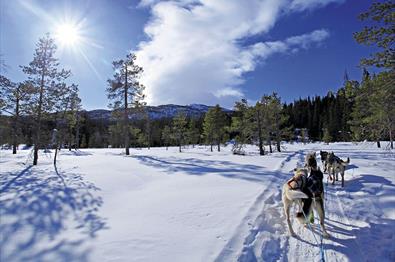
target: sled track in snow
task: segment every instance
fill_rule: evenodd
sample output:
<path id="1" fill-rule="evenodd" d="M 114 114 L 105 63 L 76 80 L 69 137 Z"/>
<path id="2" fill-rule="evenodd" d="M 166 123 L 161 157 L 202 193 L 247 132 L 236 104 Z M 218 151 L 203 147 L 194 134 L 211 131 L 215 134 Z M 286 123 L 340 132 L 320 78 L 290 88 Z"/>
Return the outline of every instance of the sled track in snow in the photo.
<path id="1" fill-rule="evenodd" d="M 288 233 L 283 212 L 281 201 L 282 184 L 290 177 L 290 171 L 297 166 L 302 166 L 304 159 L 303 151 L 299 150 L 288 155 L 285 159 L 281 161 L 277 169 L 272 172 L 278 173 L 278 178 L 270 180 L 265 186 L 264 190 L 258 196 L 237 228 L 234 234 L 224 247 L 215 260 L 216 261 L 237 261 L 241 262 L 258 261 L 271 261 L 286 260 L 287 253 L 281 251 L 287 250 L 288 242 Z"/>

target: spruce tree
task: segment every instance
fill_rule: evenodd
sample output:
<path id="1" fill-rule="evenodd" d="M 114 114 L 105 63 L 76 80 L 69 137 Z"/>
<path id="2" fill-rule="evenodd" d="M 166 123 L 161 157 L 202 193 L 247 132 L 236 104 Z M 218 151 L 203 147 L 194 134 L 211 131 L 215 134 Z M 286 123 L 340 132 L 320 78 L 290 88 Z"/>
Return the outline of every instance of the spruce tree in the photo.
<path id="1" fill-rule="evenodd" d="M 108 80 L 109 86 L 107 89 L 108 97 L 113 103 L 109 105 L 116 111 L 122 110 L 123 126 L 123 132 L 125 151 L 126 155 L 130 154 L 129 150 L 130 144 L 129 132 L 130 128 L 129 113 L 129 108 L 139 106 L 139 104 L 144 98 L 143 92 L 145 88 L 138 80 L 143 70 L 143 68 L 135 64 L 136 56 L 133 54 L 128 54 L 125 59 L 118 60 L 113 62 L 114 73 L 113 78 Z"/>

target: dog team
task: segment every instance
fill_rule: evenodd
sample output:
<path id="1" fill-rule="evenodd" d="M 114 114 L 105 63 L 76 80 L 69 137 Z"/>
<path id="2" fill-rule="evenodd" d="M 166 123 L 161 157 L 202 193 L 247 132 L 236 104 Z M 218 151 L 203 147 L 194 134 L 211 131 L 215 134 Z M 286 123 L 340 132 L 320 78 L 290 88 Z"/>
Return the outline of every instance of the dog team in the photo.
<path id="1" fill-rule="evenodd" d="M 325 238 L 329 237 L 324 224 L 325 215 L 324 204 L 324 196 L 323 173 L 318 166 L 316 158 L 316 153 L 314 152 L 306 155 L 304 168 L 295 168 L 293 177 L 284 184 L 282 194 L 282 203 L 283 201 L 285 215 L 290 235 L 295 236 L 290 219 L 290 209 L 293 203 L 298 204 L 301 211 L 296 213 L 297 220 L 302 224 L 307 225 L 313 218 L 313 209 L 318 215 L 322 231 Z M 344 175 L 346 167 L 350 162 L 349 158 L 345 161 L 341 159 L 332 152 L 320 151 L 321 160 L 325 172 L 328 172 L 329 180 L 331 180 L 333 185 L 338 179 L 340 173 L 342 186 L 344 188 Z"/>

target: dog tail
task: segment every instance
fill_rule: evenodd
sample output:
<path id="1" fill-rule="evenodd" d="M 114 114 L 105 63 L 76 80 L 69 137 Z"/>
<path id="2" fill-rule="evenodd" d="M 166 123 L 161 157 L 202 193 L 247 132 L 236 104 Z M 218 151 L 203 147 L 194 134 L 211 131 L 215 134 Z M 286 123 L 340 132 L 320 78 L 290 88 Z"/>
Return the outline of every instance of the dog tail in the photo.
<path id="1" fill-rule="evenodd" d="M 343 166 L 347 166 L 350 162 L 350 158 L 348 156 L 347 161 L 341 161 L 341 163 Z"/>
<path id="2" fill-rule="evenodd" d="M 286 194 L 287 198 L 291 200 L 295 200 L 299 199 L 308 198 L 308 196 L 306 194 L 299 190 L 287 190 Z"/>

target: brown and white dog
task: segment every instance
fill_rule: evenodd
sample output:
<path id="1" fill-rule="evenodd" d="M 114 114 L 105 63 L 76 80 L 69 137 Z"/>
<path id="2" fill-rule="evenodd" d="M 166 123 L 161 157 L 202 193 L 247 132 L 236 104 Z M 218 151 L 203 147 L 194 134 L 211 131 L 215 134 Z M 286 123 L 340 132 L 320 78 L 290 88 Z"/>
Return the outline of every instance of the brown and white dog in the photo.
<path id="1" fill-rule="evenodd" d="M 301 200 L 309 197 L 301 191 L 301 190 L 306 183 L 307 179 L 307 169 L 303 168 L 298 168 L 294 170 L 294 176 L 288 182 L 283 185 L 282 196 L 282 201 L 284 206 L 284 210 L 288 226 L 289 232 L 291 236 L 295 236 L 295 232 L 293 230 L 290 220 L 290 209 L 293 203 L 298 201 L 301 206 Z"/>
<path id="2" fill-rule="evenodd" d="M 327 161 L 326 166 L 329 176 L 330 180 L 332 180 L 332 184 L 334 184 L 336 179 L 337 182 L 339 173 L 341 176 L 342 187 L 344 187 L 344 176 L 346 167 L 350 162 L 350 158 L 347 158 L 347 161 L 345 161 L 336 156 L 335 156 L 333 152 L 331 152 L 327 157 Z"/>
<path id="3" fill-rule="evenodd" d="M 299 168 L 294 170 L 294 176 L 283 185 L 282 199 L 285 214 L 290 235 L 295 236 L 290 219 L 290 209 L 293 203 L 298 203 L 302 208 L 302 200 L 303 202 L 303 211 L 297 214 L 297 218 L 300 223 L 304 224 L 308 223 L 307 219 L 312 211 L 313 208 L 318 214 L 322 231 L 324 237 L 328 238 L 329 236 L 325 228 L 324 221 L 325 217 L 323 191 L 317 195 L 313 192 L 318 183 L 323 189 L 323 174 L 317 167 L 315 159 L 309 157 L 310 161 L 305 164 L 311 169 L 309 177 L 307 168 Z"/>

